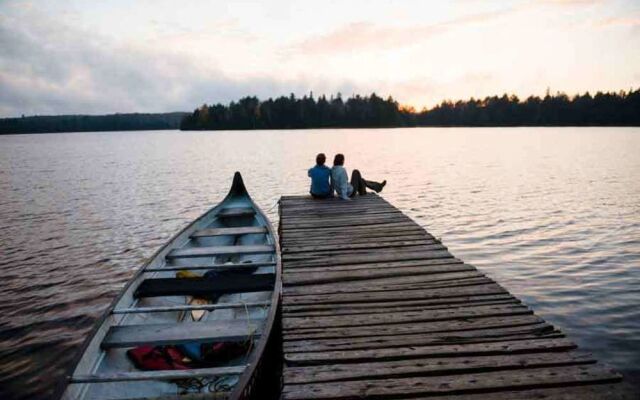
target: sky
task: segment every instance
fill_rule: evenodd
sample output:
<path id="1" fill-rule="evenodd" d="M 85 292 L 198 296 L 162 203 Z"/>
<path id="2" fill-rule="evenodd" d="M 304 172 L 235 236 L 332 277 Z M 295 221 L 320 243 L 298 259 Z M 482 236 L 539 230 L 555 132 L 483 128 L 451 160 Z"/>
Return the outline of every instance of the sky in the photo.
<path id="1" fill-rule="evenodd" d="M 586 92 L 627 90 L 640 88 L 640 1 L 636 0 L 393 0 L 292 1 L 192 0 L 92 0 L 40 1 L 0 0 L 0 116 L 190 111 L 204 103 L 226 103 L 251 94 L 263 99 L 282 95 L 361 94 L 391 95 L 403 105 L 428 108 L 446 99 L 463 99 L 507 93 L 520 96 L 543 95 L 547 89 L 573 94 Z"/>

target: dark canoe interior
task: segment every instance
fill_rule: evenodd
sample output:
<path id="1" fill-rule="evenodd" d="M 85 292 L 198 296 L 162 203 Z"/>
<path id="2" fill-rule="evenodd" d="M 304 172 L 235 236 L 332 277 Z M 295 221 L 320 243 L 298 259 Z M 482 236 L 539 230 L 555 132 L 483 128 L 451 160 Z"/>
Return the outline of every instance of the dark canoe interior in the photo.
<path id="1" fill-rule="evenodd" d="M 264 390 L 260 383 L 265 381 L 274 382 L 261 367 L 268 364 L 262 357 L 277 357 L 278 352 L 269 348 L 275 340 L 272 336 L 281 290 L 281 271 L 277 240 L 270 222 L 250 197 L 240 175 L 236 173 L 229 193 L 224 200 L 197 219 L 170 240 L 134 276 L 98 322 L 87 340 L 65 385 L 60 391 L 61 399 L 114 399 L 175 398 L 185 393 L 185 398 L 250 398 L 258 390 Z M 184 370 L 171 369 L 147 371 L 138 369 L 127 355 L 128 350 L 141 346 L 172 346 L 197 343 L 208 345 L 221 342 L 242 343 L 247 352 Z"/>

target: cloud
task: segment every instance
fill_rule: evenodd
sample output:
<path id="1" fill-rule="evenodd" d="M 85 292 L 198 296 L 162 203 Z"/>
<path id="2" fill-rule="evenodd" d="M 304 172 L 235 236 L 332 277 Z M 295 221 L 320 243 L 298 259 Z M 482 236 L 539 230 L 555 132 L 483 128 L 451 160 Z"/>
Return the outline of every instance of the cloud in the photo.
<path id="1" fill-rule="evenodd" d="M 602 3 L 604 0 L 542 0 L 541 3 L 554 5 L 565 6 L 590 6 L 596 4 Z"/>
<path id="2" fill-rule="evenodd" d="M 349 52 L 356 50 L 385 49 L 410 46 L 433 36 L 454 28 L 467 25 L 492 21 L 516 10 L 515 8 L 501 10 L 469 15 L 441 23 L 429 25 L 399 26 L 383 26 L 368 22 L 356 22 L 347 24 L 329 33 L 311 37 L 290 47 L 289 52 L 307 54 Z"/>
<path id="3" fill-rule="evenodd" d="M 32 10 L 23 10 L 21 15 L 0 17 L 0 89 L 0 116 L 60 114 L 96 114 L 120 112 L 160 112 L 193 109 L 204 102 L 227 102 L 246 95 L 271 96 L 290 93 L 303 94 L 314 88 L 305 83 L 306 79 L 286 79 L 267 75 L 245 78 L 230 77 L 215 68 L 182 54 L 137 47 L 131 44 L 118 44 L 97 35 L 62 24 Z M 347 81 L 332 87 L 326 84 L 316 89 L 351 88 Z"/>
<path id="4" fill-rule="evenodd" d="M 598 22 L 596 26 L 605 27 L 621 26 L 626 27 L 640 27 L 640 16 L 629 16 L 625 17 L 615 17 L 604 19 Z"/>

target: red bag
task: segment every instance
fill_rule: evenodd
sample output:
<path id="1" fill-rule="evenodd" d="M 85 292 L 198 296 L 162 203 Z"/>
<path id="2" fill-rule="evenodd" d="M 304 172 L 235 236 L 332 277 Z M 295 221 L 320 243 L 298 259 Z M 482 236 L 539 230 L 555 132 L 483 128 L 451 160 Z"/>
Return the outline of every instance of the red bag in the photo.
<path id="1" fill-rule="evenodd" d="M 217 364 L 228 362 L 230 360 L 247 354 L 251 344 L 248 340 L 245 342 L 219 342 L 207 345 L 203 345 L 202 351 L 204 360 L 210 363 Z"/>
<path id="2" fill-rule="evenodd" d="M 183 370 L 193 368 L 184 360 L 184 356 L 175 346 L 140 346 L 127 351 L 127 355 L 137 368 L 141 370 Z"/>

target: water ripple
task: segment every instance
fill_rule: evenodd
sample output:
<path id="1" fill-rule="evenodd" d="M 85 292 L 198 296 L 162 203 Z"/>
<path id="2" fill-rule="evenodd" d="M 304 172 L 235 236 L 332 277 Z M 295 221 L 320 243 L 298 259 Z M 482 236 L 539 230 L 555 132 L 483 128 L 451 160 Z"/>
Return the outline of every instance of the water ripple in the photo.
<path id="1" fill-rule="evenodd" d="M 308 187 L 306 172 L 318 152 L 347 154 L 346 168 L 359 168 L 368 179 L 388 179 L 383 196 L 443 241 L 455 255 L 478 267 L 535 309 L 537 313 L 566 331 L 579 345 L 632 377 L 640 377 L 640 156 L 640 130 L 634 128 L 550 129 L 514 129 L 338 130 L 267 132 L 143 132 L 0 136 L 0 281 L 0 399 L 47 399 L 69 366 L 92 324 L 132 275 L 137 267 L 171 236 L 223 197 L 235 169 L 241 170 L 253 197 L 277 224 L 277 199 L 283 194 L 305 194 Z"/>

